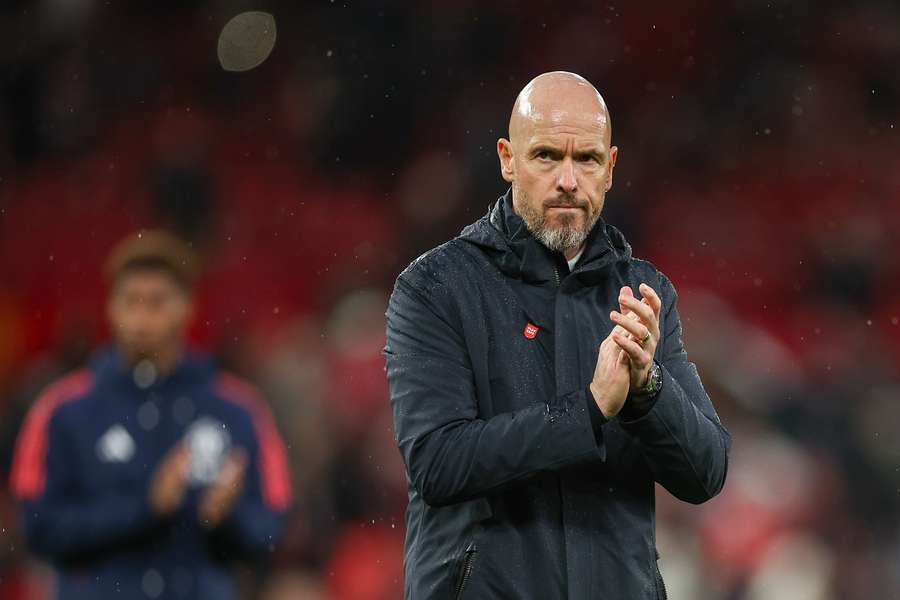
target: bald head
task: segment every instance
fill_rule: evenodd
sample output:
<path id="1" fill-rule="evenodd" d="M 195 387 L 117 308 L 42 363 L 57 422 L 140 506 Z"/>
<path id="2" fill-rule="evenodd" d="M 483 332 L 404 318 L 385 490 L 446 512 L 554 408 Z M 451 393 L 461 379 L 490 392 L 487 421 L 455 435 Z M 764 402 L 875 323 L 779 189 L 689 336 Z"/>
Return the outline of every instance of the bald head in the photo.
<path id="1" fill-rule="evenodd" d="M 562 71 L 555 71 L 542 74 L 531 80 L 521 91 L 515 101 L 509 123 L 509 137 L 514 146 L 531 135 L 535 128 L 562 126 L 572 123 L 601 133 L 607 147 L 611 140 L 611 122 L 605 101 L 595 87 L 583 77 L 574 73 Z"/>
<path id="2" fill-rule="evenodd" d="M 522 217 L 529 230 L 539 241 L 552 250 L 563 252 L 568 259 L 575 255 L 600 217 L 606 193 L 611 187 L 618 149 L 611 145 L 611 122 L 605 102 L 594 86 L 584 78 L 574 73 L 557 71 L 540 75 L 528 83 L 518 95 L 509 121 L 509 139 L 499 138 L 497 145 L 502 177 L 511 184 L 513 209 Z"/>

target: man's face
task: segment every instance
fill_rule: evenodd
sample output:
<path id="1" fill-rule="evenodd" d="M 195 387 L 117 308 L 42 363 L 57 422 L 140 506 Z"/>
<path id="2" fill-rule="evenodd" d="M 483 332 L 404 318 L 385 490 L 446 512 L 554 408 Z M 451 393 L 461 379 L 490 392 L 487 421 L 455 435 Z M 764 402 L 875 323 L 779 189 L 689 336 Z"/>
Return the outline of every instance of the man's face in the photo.
<path id="1" fill-rule="evenodd" d="M 604 205 L 605 195 L 610 186 L 618 148 L 610 146 L 606 115 L 576 107 L 572 110 L 557 109 L 544 111 L 535 118 L 523 117 L 514 137 L 510 140 L 501 139 L 498 143 L 502 175 L 513 187 L 514 209 L 523 219 L 533 235 L 546 246 L 559 252 L 574 251 L 580 247 L 599 218 Z"/>
<path id="2" fill-rule="evenodd" d="M 108 316 L 115 336 L 121 348 L 133 359 L 152 359 L 168 354 L 182 343 L 192 311 L 190 296 L 169 273 L 161 270 L 136 270 L 122 274 L 112 290 L 108 305 Z"/>

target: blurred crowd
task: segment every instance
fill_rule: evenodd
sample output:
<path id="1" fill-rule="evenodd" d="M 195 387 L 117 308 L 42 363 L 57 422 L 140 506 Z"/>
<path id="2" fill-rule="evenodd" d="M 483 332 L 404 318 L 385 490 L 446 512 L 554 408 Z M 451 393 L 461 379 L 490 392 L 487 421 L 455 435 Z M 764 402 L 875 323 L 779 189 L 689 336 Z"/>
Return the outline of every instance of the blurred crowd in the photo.
<path id="1" fill-rule="evenodd" d="M 134 0 L 114 6 L 98 0 L 9 0 L 0 6 L 0 567 L 0 599 L 41 598 L 51 584 L 47 568 L 28 556 L 5 485 L 13 443 L 24 413 L 44 384 L 86 361 L 106 340 L 102 262 L 113 244 L 129 232 L 162 225 L 191 241 L 205 262 L 192 342 L 262 388 L 287 439 L 297 502 L 286 534 L 266 571 L 244 571 L 248 599 L 377 600 L 399 599 L 406 482 L 393 437 L 383 360 L 384 312 L 394 278 L 413 258 L 457 233 L 504 191 L 494 151 L 518 89 L 537 73 L 558 68 L 578 72 L 596 84 L 610 106 L 619 161 L 604 217 L 623 231 L 639 257 L 653 261 L 678 287 L 688 351 L 734 440 L 727 485 L 720 496 L 697 509 L 658 493 L 658 543 L 670 597 L 697 600 L 863 599 L 900 596 L 900 149 L 900 7 L 890 0 L 843 3 L 808 0 L 668 3 L 574 2 L 553 10 L 539 2 L 248 2 L 241 0 Z M 269 59 L 251 72 L 225 72 L 216 61 L 216 36 L 230 16 L 254 8 L 274 14 L 278 40 Z"/>

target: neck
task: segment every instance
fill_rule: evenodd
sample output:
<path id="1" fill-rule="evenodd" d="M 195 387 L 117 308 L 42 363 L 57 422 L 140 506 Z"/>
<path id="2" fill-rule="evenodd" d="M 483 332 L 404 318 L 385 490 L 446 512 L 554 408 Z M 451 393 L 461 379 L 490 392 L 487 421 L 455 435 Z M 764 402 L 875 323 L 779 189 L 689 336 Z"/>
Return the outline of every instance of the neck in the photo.
<path id="1" fill-rule="evenodd" d="M 140 353 L 123 349 L 123 353 L 129 366 L 134 366 L 144 360 L 148 360 L 154 365 L 159 376 L 164 376 L 175 370 L 181 360 L 183 353 L 183 349 L 179 344 L 156 352 L 148 353 Z"/>

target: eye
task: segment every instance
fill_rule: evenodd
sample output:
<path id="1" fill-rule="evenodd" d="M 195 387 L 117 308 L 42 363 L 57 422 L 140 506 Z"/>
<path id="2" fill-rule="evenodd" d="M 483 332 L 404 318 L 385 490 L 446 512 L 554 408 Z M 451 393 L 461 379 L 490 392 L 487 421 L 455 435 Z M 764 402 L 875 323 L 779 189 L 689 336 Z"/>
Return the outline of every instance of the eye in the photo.
<path id="1" fill-rule="evenodd" d="M 551 153 L 547 150 L 541 150 L 536 153 L 535 157 L 540 160 L 550 160 L 551 158 Z"/>

